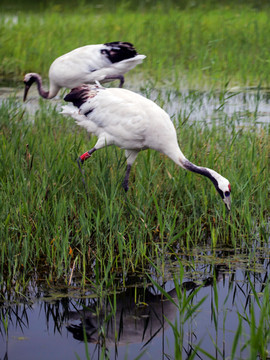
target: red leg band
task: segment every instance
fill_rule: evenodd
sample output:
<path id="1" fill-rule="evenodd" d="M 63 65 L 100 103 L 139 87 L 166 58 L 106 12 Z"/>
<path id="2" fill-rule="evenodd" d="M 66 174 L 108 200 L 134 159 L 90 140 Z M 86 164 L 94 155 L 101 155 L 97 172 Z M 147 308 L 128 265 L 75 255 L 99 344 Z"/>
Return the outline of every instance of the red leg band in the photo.
<path id="1" fill-rule="evenodd" d="M 80 156 L 81 161 L 83 162 L 90 157 L 92 156 L 88 153 L 90 152 L 87 152 L 83 154 Z"/>

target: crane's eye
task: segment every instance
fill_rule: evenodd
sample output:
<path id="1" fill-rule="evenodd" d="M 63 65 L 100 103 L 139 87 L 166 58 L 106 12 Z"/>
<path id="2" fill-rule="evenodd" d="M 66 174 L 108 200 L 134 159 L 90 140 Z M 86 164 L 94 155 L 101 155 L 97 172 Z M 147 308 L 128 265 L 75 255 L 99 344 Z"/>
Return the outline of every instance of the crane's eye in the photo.
<path id="1" fill-rule="evenodd" d="M 226 191 L 225 194 L 226 197 L 230 196 L 230 192 L 228 191 Z"/>

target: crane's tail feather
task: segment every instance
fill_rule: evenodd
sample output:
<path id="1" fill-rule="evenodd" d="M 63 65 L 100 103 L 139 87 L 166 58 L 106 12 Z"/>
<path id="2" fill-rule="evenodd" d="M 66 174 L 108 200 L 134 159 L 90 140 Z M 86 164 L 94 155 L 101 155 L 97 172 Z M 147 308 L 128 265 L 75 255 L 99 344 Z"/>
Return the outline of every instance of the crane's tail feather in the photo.
<path id="1" fill-rule="evenodd" d="M 70 116 L 77 115 L 78 113 L 78 108 L 75 107 L 70 105 L 63 105 L 62 107 L 62 111 L 59 113 L 64 115 L 66 116 Z"/>
<path id="2" fill-rule="evenodd" d="M 82 114 L 80 114 L 79 109 L 77 107 L 70 105 L 66 105 L 62 106 L 62 111 L 59 113 L 65 116 L 70 116 L 76 120 L 77 124 L 79 124 L 81 122 L 86 120 L 85 116 Z"/>

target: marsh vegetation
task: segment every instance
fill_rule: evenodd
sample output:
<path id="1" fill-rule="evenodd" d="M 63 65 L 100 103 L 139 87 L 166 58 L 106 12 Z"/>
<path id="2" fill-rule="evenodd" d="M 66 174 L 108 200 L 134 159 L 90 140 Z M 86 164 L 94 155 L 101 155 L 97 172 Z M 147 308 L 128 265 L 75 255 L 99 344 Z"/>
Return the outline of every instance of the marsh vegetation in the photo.
<path id="1" fill-rule="evenodd" d="M 15 3 L 15 10 L 7 6 L 1 16 L 0 77 L 15 89 L 9 95 L 1 97 L 0 116 L 0 152 L 1 205 L 0 220 L 1 250 L 0 258 L 1 328 L 3 344 L 13 329 L 25 329 L 31 307 L 40 306 L 48 323 L 52 320 L 54 332 L 60 335 L 66 326 L 70 334 L 85 344 L 95 342 L 98 350 L 82 348 L 77 356 L 100 359 L 117 355 L 117 345 L 119 358 L 144 358 L 147 352 L 154 355 L 156 336 L 159 328 L 163 335 L 163 358 L 178 359 L 268 358 L 269 334 L 269 162 L 270 146 L 268 105 L 269 63 L 267 50 L 269 39 L 268 9 L 262 2 L 257 9 L 252 3 L 221 5 L 209 3 L 199 7 L 170 4 L 166 12 L 162 3 L 134 8 L 131 4 L 105 4 L 101 7 L 83 2 L 73 12 L 61 3 L 23 11 Z M 28 104 L 22 104 L 21 81 L 25 72 L 37 71 L 46 79 L 49 66 L 56 57 L 76 47 L 93 43 L 102 43 L 106 41 L 123 40 L 133 42 L 140 53 L 147 55 L 146 61 L 127 75 L 125 86 L 150 98 L 168 111 L 177 129 L 179 143 L 186 157 L 195 163 L 215 169 L 231 181 L 232 189 L 232 211 L 228 213 L 211 183 L 206 179 L 178 168 L 171 160 L 153 151 L 142 151 L 132 169 L 129 192 L 125 194 L 121 185 L 125 172 L 125 158 L 122 150 L 112 147 L 97 151 L 85 165 L 86 190 L 83 185 L 76 161 L 77 157 L 93 146 L 96 140 L 59 113 L 63 95 L 50 102 L 39 98 L 33 87 Z M 153 328 L 143 322 L 144 348 L 127 354 L 120 349 L 119 318 L 122 310 L 139 319 L 151 319 Z M 78 321 L 74 313 L 75 309 L 83 320 L 83 309 L 94 325 L 89 336 L 86 319 L 74 324 L 70 319 Z M 154 318 L 144 311 L 147 306 L 159 315 L 160 327 L 154 328 Z M 202 334 L 200 328 L 208 317 L 208 335 Z M 174 308 L 173 317 L 166 313 L 166 308 Z M 170 340 L 166 340 L 166 325 L 170 332 Z M 132 305 L 126 310 L 123 298 Z M 233 98 L 240 102 L 239 106 L 232 105 Z M 71 349 L 73 359 L 76 351 Z"/>

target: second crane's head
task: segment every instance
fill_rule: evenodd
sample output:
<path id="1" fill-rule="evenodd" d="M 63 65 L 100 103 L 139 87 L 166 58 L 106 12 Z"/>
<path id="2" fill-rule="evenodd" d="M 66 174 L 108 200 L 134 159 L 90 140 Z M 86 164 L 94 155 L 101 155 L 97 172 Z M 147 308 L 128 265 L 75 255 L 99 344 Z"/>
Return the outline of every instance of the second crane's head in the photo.
<path id="1" fill-rule="evenodd" d="M 33 73 L 29 73 L 25 75 L 24 80 L 25 87 L 23 101 L 25 101 L 27 97 L 27 94 L 31 86 L 36 80 L 36 76 L 34 75 L 37 75 Z"/>
<path id="2" fill-rule="evenodd" d="M 24 76 L 24 81 L 25 87 L 23 101 L 25 101 L 27 97 L 28 92 L 33 83 L 36 82 L 38 85 L 39 90 L 40 94 L 43 98 L 48 98 L 49 92 L 42 89 L 42 82 L 41 77 L 39 74 L 35 73 L 29 73 Z"/>

